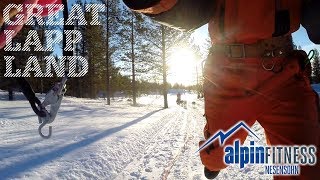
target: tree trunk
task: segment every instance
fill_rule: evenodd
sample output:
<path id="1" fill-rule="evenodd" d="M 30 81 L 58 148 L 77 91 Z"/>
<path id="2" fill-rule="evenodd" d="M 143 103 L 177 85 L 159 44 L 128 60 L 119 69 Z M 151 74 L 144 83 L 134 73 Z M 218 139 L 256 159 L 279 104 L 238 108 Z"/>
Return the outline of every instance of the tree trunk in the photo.
<path id="1" fill-rule="evenodd" d="M 8 93 L 8 97 L 9 101 L 13 101 L 14 100 L 13 95 L 13 90 L 10 88 L 9 87 Z"/>
<path id="2" fill-rule="evenodd" d="M 136 102 L 136 95 L 137 93 L 136 88 L 135 71 L 135 62 L 134 41 L 134 15 L 132 12 L 131 27 L 132 25 L 131 30 L 131 47 L 132 53 L 131 51 L 132 67 L 132 88 L 133 102 L 134 107 L 137 103 Z"/>
<path id="3" fill-rule="evenodd" d="M 163 71 L 163 88 L 164 104 L 164 108 L 168 108 L 168 104 L 167 93 L 168 89 L 167 91 L 167 72 L 166 55 L 166 48 L 165 44 L 166 46 L 165 39 L 165 30 L 163 25 L 161 25 L 162 39 L 162 55 Z"/>
<path id="4" fill-rule="evenodd" d="M 65 51 L 66 45 L 66 36 L 64 32 L 63 34 L 63 55 L 64 57 L 73 56 L 73 52 L 71 51 Z M 62 0 L 63 6 L 64 4 L 64 9 L 63 14 L 64 22 L 67 22 L 69 12 L 68 14 L 68 4 L 67 0 Z M 63 27 L 64 31 L 67 30 L 73 30 L 73 26 L 71 25 L 64 25 Z M 66 59 L 65 64 L 65 70 L 66 68 L 65 72 L 66 74 L 69 73 L 69 68 L 68 70 L 69 64 L 69 63 Z"/>
<path id="5" fill-rule="evenodd" d="M 111 93 L 110 88 L 111 90 L 110 85 L 110 67 L 109 50 L 109 5 L 110 7 L 109 2 L 109 0 L 106 1 L 107 5 L 107 25 L 106 42 L 106 67 L 107 65 L 106 70 L 106 82 L 107 90 L 106 88 L 107 94 L 107 105 L 110 105 L 111 104 L 110 99 Z"/>

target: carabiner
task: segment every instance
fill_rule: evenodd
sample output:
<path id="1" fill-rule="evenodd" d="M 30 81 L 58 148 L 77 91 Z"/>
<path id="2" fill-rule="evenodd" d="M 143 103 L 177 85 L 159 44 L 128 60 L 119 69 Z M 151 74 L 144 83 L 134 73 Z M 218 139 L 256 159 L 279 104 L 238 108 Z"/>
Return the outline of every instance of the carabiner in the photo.
<path id="1" fill-rule="evenodd" d="M 315 50 L 310 50 L 307 56 L 309 61 L 309 62 L 314 58 L 315 54 Z M 311 58 L 310 56 L 311 54 Z"/>
<path id="2" fill-rule="evenodd" d="M 262 66 L 264 70 L 269 71 L 273 71 L 275 66 L 275 62 L 272 58 L 272 63 L 271 67 L 267 67 L 265 63 L 266 59 L 267 58 L 262 58 L 261 63 Z M 268 60 L 270 60 L 269 58 Z"/>
<path id="3" fill-rule="evenodd" d="M 43 135 L 41 129 L 42 131 L 42 129 L 47 123 L 47 121 L 43 122 L 39 127 L 38 130 L 40 136 L 45 139 L 49 139 L 51 137 L 52 133 L 52 126 L 49 126 L 49 134 L 47 135 Z"/>

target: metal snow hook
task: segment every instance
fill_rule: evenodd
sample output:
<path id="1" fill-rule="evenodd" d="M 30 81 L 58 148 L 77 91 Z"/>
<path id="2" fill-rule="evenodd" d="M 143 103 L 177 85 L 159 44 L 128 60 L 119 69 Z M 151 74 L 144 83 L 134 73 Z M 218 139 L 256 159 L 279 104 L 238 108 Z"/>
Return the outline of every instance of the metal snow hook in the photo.
<path id="1" fill-rule="evenodd" d="M 52 133 L 52 126 L 49 126 L 49 134 L 47 135 L 43 135 L 42 131 L 41 131 L 44 126 L 49 122 L 46 121 L 44 122 L 39 126 L 38 131 L 40 136 L 45 139 L 49 139 L 51 137 Z"/>
<path id="2" fill-rule="evenodd" d="M 47 115 L 43 117 L 38 116 L 39 123 L 41 123 L 38 129 L 39 134 L 42 138 L 47 139 L 49 139 L 51 137 L 52 133 L 52 126 L 49 126 L 49 133 L 48 135 L 44 135 L 42 132 L 42 128 L 46 125 L 52 123 L 55 119 L 61 104 L 62 99 L 66 90 L 65 88 L 66 80 L 67 82 L 67 77 L 65 76 L 62 80 L 61 82 L 56 83 L 53 87 L 46 95 L 44 100 L 41 105 L 41 111 L 42 111 Z M 50 106 L 50 110 L 48 111 L 47 111 L 46 107 L 49 106 Z"/>

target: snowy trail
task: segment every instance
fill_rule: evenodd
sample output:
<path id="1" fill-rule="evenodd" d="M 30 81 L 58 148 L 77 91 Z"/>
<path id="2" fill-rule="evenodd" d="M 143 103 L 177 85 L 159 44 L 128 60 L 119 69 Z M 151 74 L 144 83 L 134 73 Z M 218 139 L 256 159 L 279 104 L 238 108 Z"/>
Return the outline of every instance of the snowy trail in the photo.
<path id="1" fill-rule="evenodd" d="M 93 100 L 72 98 L 68 97 L 64 100 L 58 116 L 53 124 L 53 136 L 47 140 L 41 139 L 37 131 L 38 125 L 37 120 L 26 101 L 20 100 L 11 102 L 3 100 L 4 93 L 0 94 L 0 145 L 0 179 L 133 179 L 205 179 L 201 162 L 199 156 L 195 153 L 198 147 L 198 143 L 202 138 L 202 131 L 205 121 L 203 114 L 203 102 L 195 100 L 195 95 L 185 95 L 189 101 L 188 109 L 175 105 L 175 95 L 169 96 L 170 109 L 162 109 L 162 100 L 160 96 L 148 96 L 140 98 L 138 107 L 131 107 L 125 98 L 114 101 L 112 106 L 107 106 L 105 100 Z M 273 178 L 258 173 L 264 170 L 257 166 L 250 166 L 240 171 L 238 167 L 231 166 L 221 172 L 217 179 L 248 179 L 252 178 L 267 179 Z M 254 129 L 263 136 L 260 126 L 255 125 Z M 192 105 L 190 101 L 196 101 L 196 105 Z M 46 132 L 47 126 L 42 130 Z"/>
<path id="2" fill-rule="evenodd" d="M 187 177 L 195 171 L 189 171 L 194 164 L 190 163 L 190 159 L 194 159 L 196 162 L 201 163 L 195 154 L 196 148 L 193 148 L 192 151 L 186 151 L 192 147 L 196 147 L 197 142 L 200 137 L 201 129 L 198 122 L 202 123 L 202 116 L 198 111 L 198 114 L 201 118 L 194 118 L 194 112 L 180 107 L 176 107 L 173 112 L 169 113 L 168 115 L 161 118 L 162 126 L 153 136 L 152 140 L 145 150 L 142 155 L 139 156 L 126 167 L 123 173 L 117 176 L 117 179 L 155 179 L 159 178 L 164 179 L 186 179 L 185 174 L 188 179 L 194 177 Z"/>

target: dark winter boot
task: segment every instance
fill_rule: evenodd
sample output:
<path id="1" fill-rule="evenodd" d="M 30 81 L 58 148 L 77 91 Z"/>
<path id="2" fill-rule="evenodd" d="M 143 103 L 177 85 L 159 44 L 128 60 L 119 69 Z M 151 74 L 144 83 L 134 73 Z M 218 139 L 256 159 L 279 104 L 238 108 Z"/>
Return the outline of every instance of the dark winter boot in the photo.
<path id="1" fill-rule="evenodd" d="M 205 177 L 208 179 L 212 179 L 216 178 L 220 171 L 212 171 L 208 170 L 205 166 L 204 171 Z"/>

